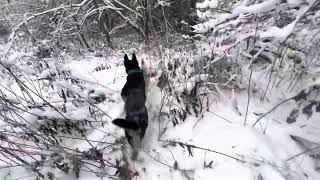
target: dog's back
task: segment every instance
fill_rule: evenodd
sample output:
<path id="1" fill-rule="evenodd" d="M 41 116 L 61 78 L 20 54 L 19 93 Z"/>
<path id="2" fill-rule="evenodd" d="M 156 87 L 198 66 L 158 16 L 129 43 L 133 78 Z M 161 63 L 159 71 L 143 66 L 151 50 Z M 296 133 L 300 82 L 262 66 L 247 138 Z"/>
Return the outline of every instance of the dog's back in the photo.
<path id="1" fill-rule="evenodd" d="M 127 101 L 125 105 L 126 113 L 126 120 L 138 124 L 138 129 L 134 132 L 130 132 L 126 133 L 129 143 L 133 146 L 137 146 L 137 143 L 140 143 L 134 141 L 138 141 L 133 138 L 137 138 L 140 142 L 144 136 L 146 129 L 148 125 L 148 115 L 147 110 L 145 104 L 146 97 L 145 96 L 144 87 L 143 89 L 139 89 L 135 88 L 136 89 L 129 89 L 129 90 L 126 97 Z M 138 136 L 140 137 L 135 137 Z M 131 140 L 128 139 L 133 139 Z"/>

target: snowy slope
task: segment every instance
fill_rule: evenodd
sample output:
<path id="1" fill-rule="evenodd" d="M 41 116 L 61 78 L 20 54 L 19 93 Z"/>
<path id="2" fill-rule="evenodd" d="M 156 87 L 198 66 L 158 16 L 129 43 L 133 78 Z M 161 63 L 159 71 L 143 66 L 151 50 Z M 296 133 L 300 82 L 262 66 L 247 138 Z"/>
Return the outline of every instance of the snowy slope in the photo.
<path id="1" fill-rule="evenodd" d="M 156 115 L 160 105 L 161 95 L 160 89 L 155 86 L 153 78 L 147 99 L 150 121 L 145 140 L 145 145 L 136 162 L 131 162 L 135 170 L 139 172 L 137 179 L 215 179 L 231 180 L 236 178 L 240 180 L 257 179 L 272 180 L 279 179 L 312 179 L 316 180 L 320 177 L 319 173 L 314 170 L 313 160 L 307 155 L 302 155 L 290 160 L 290 158 L 304 151 L 297 143 L 290 138 L 291 134 L 310 138 L 310 140 L 316 141 L 320 135 L 320 131 L 313 131 L 315 134 L 308 134 L 308 125 L 305 129 L 300 128 L 300 124 L 287 125 L 282 115 L 284 109 L 267 118 L 253 129 L 251 126 L 257 118 L 254 112 L 265 112 L 276 103 L 278 99 L 272 99 L 269 106 L 265 103 L 261 103 L 258 98 L 252 100 L 249 111 L 248 122 L 246 126 L 243 125 L 246 100 L 246 92 L 235 94 L 236 99 L 232 99 L 232 94 L 227 91 L 225 93 L 226 99 L 222 99 L 210 107 L 209 111 L 204 114 L 203 118 L 197 118 L 190 115 L 185 122 L 175 127 L 170 127 L 162 137 L 160 142 L 157 138 L 158 134 L 158 123 Z M 90 72 L 90 68 L 93 64 L 100 63 L 97 59 L 77 62 L 72 62 L 66 66 L 72 69 L 73 74 L 78 75 L 90 81 L 98 82 L 118 92 L 120 91 L 125 81 L 125 72 L 122 66 L 98 72 Z M 102 105 L 101 108 L 111 116 L 115 118 L 120 115 L 123 104 L 121 98 L 119 98 L 119 93 L 115 93 L 116 104 L 111 106 Z M 220 154 L 201 149 L 191 148 L 192 155 L 190 154 L 187 146 L 182 147 L 178 144 L 166 143 L 167 140 L 176 141 L 219 152 L 238 158 L 244 162 L 238 161 Z M 101 129 L 108 132 L 110 127 L 120 136 L 124 136 L 122 130 L 115 127 L 109 123 L 109 126 Z M 101 139 L 102 134 L 94 130 L 89 137 L 92 139 Z M 240 115 L 231 107 L 235 100 L 242 115 Z M 319 124 L 310 122 L 306 122 L 314 128 L 320 129 Z M 109 59 L 106 61 L 122 61 L 121 56 L 116 59 Z M 229 121 L 223 119 L 213 114 L 218 114 Z M 78 144 L 79 147 L 89 146 L 85 144 Z M 284 107 L 289 107 L 290 103 Z"/>
<path id="2" fill-rule="evenodd" d="M 174 37 L 177 42 L 169 48 L 163 46 L 161 40 L 147 47 L 143 44 L 135 44 L 136 36 L 126 42 L 122 37 L 113 40 L 124 50 L 114 50 L 107 49 L 102 52 L 91 53 L 85 52 L 65 52 L 46 57 L 37 57 L 35 49 L 29 48 L 15 49 L 8 45 L 0 45 L 0 130 L 0 179 L 10 180 L 21 179 L 36 179 L 42 174 L 44 178 L 61 180 L 78 179 L 89 180 L 93 179 L 180 180 L 205 180 L 209 179 L 228 180 L 320 180 L 320 96 L 319 29 L 320 5 L 319 0 L 290 0 L 230 1 L 204 0 L 196 4 L 198 24 L 193 26 L 194 33 L 198 33 L 194 39 L 186 35 Z M 147 69 L 152 77 L 148 88 L 146 105 L 148 110 L 149 124 L 141 149 L 136 160 L 131 160 L 131 149 L 124 136 L 124 131 L 110 123 L 114 118 L 126 116 L 123 111 L 124 103 L 120 95 L 121 90 L 126 81 L 126 75 L 123 63 L 123 51 L 127 53 L 136 52 L 140 63 L 144 60 Z M 170 5 L 169 1 L 159 1 L 159 3 Z M 203 100 L 201 106 L 197 104 L 199 99 Z M 203 87 L 196 87 L 197 82 Z"/>
<path id="3" fill-rule="evenodd" d="M 158 140 L 159 130 L 159 123 L 168 123 L 158 119 L 157 114 L 161 104 L 161 91 L 156 85 L 156 80 L 152 79 L 149 88 L 147 102 L 149 113 L 150 121 L 144 141 L 144 147 L 136 161 L 130 160 L 130 170 L 138 172 L 133 179 L 211 179 L 230 180 L 234 179 L 245 180 L 253 179 L 276 180 L 288 179 L 293 180 L 308 179 L 315 180 L 319 179 L 320 175 L 315 169 L 314 161 L 306 153 L 290 159 L 305 150 L 291 139 L 289 135 L 296 135 L 304 137 L 316 142 L 319 135 L 319 123 L 313 123 L 314 120 L 301 122 L 289 125 L 285 122 L 286 107 L 290 107 L 290 103 L 261 121 L 256 127 L 251 127 L 258 117 L 256 114 L 266 112 L 272 107 L 279 102 L 279 97 L 270 97 L 269 103 L 261 103 L 259 99 L 254 96 L 249 107 L 248 117 L 246 126 L 244 126 L 244 116 L 247 98 L 246 91 L 239 92 L 234 95 L 228 91 L 222 91 L 224 97 L 211 105 L 208 112 L 204 113 L 202 118 L 189 115 L 185 121 L 174 127 L 170 123 L 166 132 Z M 121 89 L 125 82 L 125 73 L 123 65 L 113 66 L 112 64 L 121 64 L 122 56 L 115 57 L 99 58 L 89 56 L 79 61 L 68 61 L 63 67 L 70 70 L 72 75 L 87 82 L 86 86 L 106 94 L 112 101 L 107 101 L 96 105 L 112 118 L 104 117 L 104 126 L 97 126 L 89 131 L 86 138 L 97 141 L 90 144 L 83 140 L 72 140 L 64 139 L 63 145 L 72 148 L 76 148 L 82 151 L 89 150 L 92 146 L 99 147 L 106 147 L 102 142 L 113 142 L 124 136 L 123 131 L 110 123 L 112 119 L 123 115 L 123 104 L 120 94 Z M 20 168 L 7 168 L 0 170 L 2 178 L 9 179 L 23 178 L 28 179 L 36 178 Z M 82 171 L 79 179 L 110 179 L 106 176 L 102 173 L 115 174 L 115 169 L 101 169 L 99 178 L 93 173 Z M 104 157 L 112 162 L 123 158 L 121 150 L 116 148 L 113 152 L 105 150 Z M 81 108 L 68 115 L 72 117 L 82 118 L 89 115 L 87 109 Z M 70 179 L 75 178 L 72 174 L 68 175 L 59 170 L 55 169 L 56 179 Z M 94 68 L 107 62 L 111 65 L 109 69 L 95 71 Z M 42 169 L 43 173 L 50 168 Z M 301 123 L 306 127 L 301 129 Z M 234 109 L 236 103 L 238 110 Z M 148 55 L 140 55 L 144 57 Z"/>

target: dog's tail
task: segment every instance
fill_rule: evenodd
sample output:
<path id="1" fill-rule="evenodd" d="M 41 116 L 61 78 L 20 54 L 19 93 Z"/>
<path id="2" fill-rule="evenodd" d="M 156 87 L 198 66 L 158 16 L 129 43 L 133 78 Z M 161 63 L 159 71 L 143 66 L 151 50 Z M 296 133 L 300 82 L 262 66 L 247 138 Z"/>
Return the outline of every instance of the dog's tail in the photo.
<path id="1" fill-rule="evenodd" d="M 127 129 L 138 130 L 139 128 L 138 124 L 136 122 L 130 121 L 123 119 L 118 118 L 116 119 L 115 119 L 111 122 L 114 124 L 120 127 Z"/>

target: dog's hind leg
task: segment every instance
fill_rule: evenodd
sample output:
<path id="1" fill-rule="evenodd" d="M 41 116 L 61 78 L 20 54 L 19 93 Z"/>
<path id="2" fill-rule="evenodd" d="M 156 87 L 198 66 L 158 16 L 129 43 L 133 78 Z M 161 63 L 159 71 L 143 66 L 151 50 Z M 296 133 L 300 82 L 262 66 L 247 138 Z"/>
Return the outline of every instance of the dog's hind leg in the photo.
<path id="1" fill-rule="evenodd" d="M 140 147 L 135 147 L 138 145 L 134 143 L 134 140 L 132 136 L 130 135 L 129 134 L 126 130 L 125 132 L 125 135 L 127 139 L 128 143 L 129 143 L 132 149 L 131 158 L 133 160 L 137 160 L 138 153 L 138 149 L 136 149 Z"/>
<path id="2" fill-rule="evenodd" d="M 127 140 L 131 147 L 134 147 L 133 141 L 133 137 L 129 135 L 130 134 L 126 131 L 125 130 L 125 135 L 127 139 Z"/>

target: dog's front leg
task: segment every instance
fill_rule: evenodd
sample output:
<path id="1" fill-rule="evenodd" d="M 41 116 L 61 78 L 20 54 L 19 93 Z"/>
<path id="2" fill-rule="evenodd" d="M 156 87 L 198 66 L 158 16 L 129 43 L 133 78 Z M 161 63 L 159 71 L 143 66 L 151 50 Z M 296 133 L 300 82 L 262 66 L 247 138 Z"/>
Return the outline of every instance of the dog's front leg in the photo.
<path id="1" fill-rule="evenodd" d="M 121 92 L 121 96 L 124 102 L 123 114 L 126 114 L 126 110 L 127 98 L 126 99 L 128 92 L 128 90 L 127 83 L 126 83 L 123 88 Z"/>
<path id="2" fill-rule="evenodd" d="M 127 82 L 122 89 L 121 94 L 121 96 L 125 104 L 126 104 L 126 99 L 128 92 Z"/>

